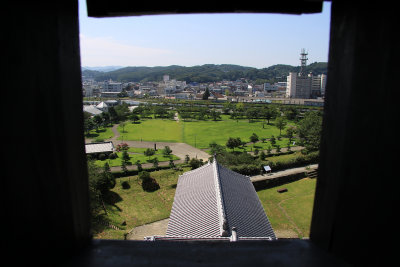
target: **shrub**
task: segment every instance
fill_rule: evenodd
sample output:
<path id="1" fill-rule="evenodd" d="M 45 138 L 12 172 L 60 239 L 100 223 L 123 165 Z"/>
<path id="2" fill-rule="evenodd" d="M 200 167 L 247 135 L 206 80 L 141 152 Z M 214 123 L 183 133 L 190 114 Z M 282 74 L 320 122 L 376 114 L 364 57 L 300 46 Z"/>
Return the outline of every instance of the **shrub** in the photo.
<path id="1" fill-rule="evenodd" d="M 119 156 L 115 153 L 113 153 L 109 155 L 109 159 L 115 159 Z"/>
<path id="2" fill-rule="evenodd" d="M 123 181 L 122 184 L 121 183 L 123 189 L 129 189 L 130 187 L 130 185 L 128 181 Z"/>
<path id="3" fill-rule="evenodd" d="M 142 187 L 144 191 L 149 192 L 153 192 L 159 189 L 160 187 L 156 180 L 155 179 L 150 177 L 151 178 L 145 179 L 142 183 Z"/>
<path id="4" fill-rule="evenodd" d="M 100 155 L 99 153 L 98 159 L 101 160 L 105 160 L 107 158 L 105 154 L 101 153 Z"/>

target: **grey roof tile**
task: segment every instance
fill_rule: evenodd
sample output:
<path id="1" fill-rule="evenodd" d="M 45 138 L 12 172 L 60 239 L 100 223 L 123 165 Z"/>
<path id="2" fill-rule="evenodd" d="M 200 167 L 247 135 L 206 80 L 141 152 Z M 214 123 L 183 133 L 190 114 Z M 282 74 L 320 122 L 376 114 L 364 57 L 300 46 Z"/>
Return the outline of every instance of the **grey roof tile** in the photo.
<path id="1" fill-rule="evenodd" d="M 166 236 L 173 236 L 193 238 L 220 237 L 224 235 L 224 220 L 226 225 L 226 237 L 231 234 L 230 229 L 236 226 L 238 239 L 247 237 L 251 238 L 262 237 L 276 239 L 274 232 L 266 215 L 256 192 L 249 178 L 238 173 L 232 171 L 220 165 L 214 159 L 214 163 L 205 165 L 192 171 L 184 173 L 179 178 L 172 208 Z"/>

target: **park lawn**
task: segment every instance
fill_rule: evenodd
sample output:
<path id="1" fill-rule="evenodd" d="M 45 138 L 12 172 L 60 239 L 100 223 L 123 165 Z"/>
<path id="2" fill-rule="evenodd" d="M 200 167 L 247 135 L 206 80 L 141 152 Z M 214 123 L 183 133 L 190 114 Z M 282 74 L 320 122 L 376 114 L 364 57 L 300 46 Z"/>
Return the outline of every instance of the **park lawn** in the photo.
<path id="1" fill-rule="evenodd" d="M 278 128 L 274 125 L 274 121 L 269 125 L 262 120 L 250 122 L 246 119 L 236 120 L 229 119 L 229 115 L 221 115 L 221 120 L 215 121 L 210 120 L 206 121 L 182 121 L 177 122 L 173 120 L 159 119 L 148 119 L 136 124 L 131 123 L 127 123 L 124 129 L 124 133 L 122 133 L 122 127 L 117 127 L 120 134 L 119 140 L 145 141 L 160 142 L 182 142 L 198 148 L 208 148 L 210 143 L 215 142 L 221 145 L 225 145 L 230 136 L 234 138 L 240 137 L 242 141 L 250 142 L 250 137 L 253 133 L 257 134 L 259 138 L 270 138 L 273 134 L 276 138 L 280 132 Z M 283 137 L 281 141 L 276 142 L 283 147 L 287 147 L 287 142 Z M 286 130 L 282 130 L 283 135 Z M 260 144 L 263 146 L 268 144 Z M 290 124 L 294 124 L 292 121 Z"/>
<path id="2" fill-rule="evenodd" d="M 133 166 L 139 160 L 141 164 L 148 163 L 152 163 L 153 158 L 157 158 L 159 162 L 162 162 L 171 160 L 179 160 L 180 158 L 176 156 L 171 154 L 170 157 L 166 157 L 162 154 L 161 150 L 158 150 L 156 154 L 152 156 L 148 157 L 143 154 L 129 154 L 130 159 L 129 161 Z M 112 167 L 121 166 L 122 164 L 122 152 L 117 152 L 115 153 L 119 156 L 118 157 L 114 159 L 98 160 L 95 161 L 95 164 L 100 167 L 103 167 L 106 162 L 108 162 L 109 166 Z"/>
<path id="3" fill-rule="evenodd" d="M 175 193 L 178 176 L 190 169 L 186 167 L 181 171 L 176 171 L 171 169 L 159 171 L 151 172 L 151 177 L 156 179 L 160 186 L 160 189 L 154 192 L 145 192 L 141 186 L 137 176 L 126 177 L 117 179 L 116 186 L 111 190 L 110 197 L 111 201 L 107 201 L 106 208 L 108 215 L 106 216 L 102 210 L 98 216 L 124 230 L 114 230 L 97 223 L 93 224 L 94 238 L 101 239 L 124 239 L 124 233 L 128 232 L 133 228 L 141 225 L 168 218 L 170 214 Z M 130 189 L 123 189 L 121 184 L 125 181 L 129 182 Z M 121 226 L 125 220 L 127 226 Z"/>
<path id="4" fill-rule="evenodd" d="M 181 123 L 179 123 L 174 120 L 162 119 L 148 119 L 135 124 L 131 123 L 127 123 L 124 128 L 124 132 L 122 132 L 122 126 L 117 127 L 120 134 L 119 140 L 143 141 L 162 142 L 182 142 L 182 134 Z"/>
<path id="5" fill-rule="evenodd" d="M 114 135 L 112 130 L 112 126 L 110 127 L 100 127 L 97 131 L 94 129 L 89 132 L 85 137 L 90 139 L 94 139 L 94 141 L 101 142 L 105 140 L 105 139 L 109 139 L 113 137 Z"/>
<path id="6" fill-rule="evenodd" d="M 286 231 L 288 230 L 297 233 L 298 238 L 309 237 L 315 190 L 316 179 L 305 178 L 300 180 L 280 186 L 258 191 L 257 193 L 271 224 L 272 228 L 276 231 Z M 278 193 L 276 189 L 287 187 L 288 191 L 284 193 Z"/>
<path id="7" fill-rule="evenodd" d="M 184 129 L 183 130 L 183 142 L 199 148 L 208 148 L 210 143 L 215 142 L 220 145 L 225 145 L 230 136 L 234 138 L 240 137 L 242 141 L 250 142 L 250 137 L 253 133 L 257 134 L 259 138 L 265 137 L 266 138 L 270 138 L 273 134 L 275 137 L 279 135 L 279 129 L 272 124 L 268 125 L 261 121 L 254 121 L 249 123 L 248 119 L 236 120 L 229 119 L 229 115 L 221 115 L 221 120 L 217 121 L 187 121 L 183 122 Z M 285 133 L 284 129 L 281 133 Z"/>

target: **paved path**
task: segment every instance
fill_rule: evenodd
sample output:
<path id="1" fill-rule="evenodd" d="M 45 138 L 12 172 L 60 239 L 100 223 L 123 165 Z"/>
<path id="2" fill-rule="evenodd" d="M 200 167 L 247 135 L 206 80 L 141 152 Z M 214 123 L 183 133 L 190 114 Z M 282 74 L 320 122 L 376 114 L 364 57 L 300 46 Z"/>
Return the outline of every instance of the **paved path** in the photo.
<path id="1" fill-rule="evenodd" d="M 162 236 L 166 235 L 166 232 L 168 224 L 169 218 L 167 219 L 161 220 L 159 221 L 144 225 L 136 227 L 131 230 L 126 237 L 127 240 L 144 240 L 144 237 L 147 236 L 161 235 Z"/>
<path id="2" fill-rule="evenodd" d="M 296 168 L 288 169 L 281 171 L 274 172 L 270 174 L 268 174 L 252 176 L 250 178 L 252 182 L 263 181 L 263 180 L 274 179 L 284 176 L 293 175 L 300 173 L 303 173 L 307 171 L 307 167 L 309 167 L 309 171 L 314 170 L 318 168 L 318 164 L 313 164 L 305 167 L 300 167 Z"/>

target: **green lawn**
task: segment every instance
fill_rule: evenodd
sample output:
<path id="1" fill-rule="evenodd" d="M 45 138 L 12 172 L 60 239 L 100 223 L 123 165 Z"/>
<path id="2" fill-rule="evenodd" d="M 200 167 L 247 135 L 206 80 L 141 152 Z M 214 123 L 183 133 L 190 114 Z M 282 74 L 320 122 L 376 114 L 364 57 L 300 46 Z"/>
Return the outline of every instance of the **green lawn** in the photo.
<path id="1" fill-rule="evenodd" d="M 103 239 L 124 239 L 123 233 L 126 233 L 134 227 L 160 220 L 169 217 L 175 193 L 178 176 L 184 172 L 189 170 L 189 168 L 184 168 L 184 171 L 165 170 L 152 172 L 151 177 L 155 178 L 160 185 L 160 189 L 154 192 L 144 192 L 138 181 L 137 176 L 126 177 L 117 179 L 116 186 L 111 191 L 109 199 L 106 203 L 106 208 L 109 216 L 105 216 L 104 211 L 99 214 L 99 217 L 103 217 L 103 220 L 108 221 L 124 230 L 114 230 L 97 223 L 93 223 L 94 238 Z M 123 189 L 121 185 L 123 181 L 128 181 L 130 185 L 130 189 Z M 126 226 L 121 225 L 125 220 Z"/>
<path id="2" fill-rule="evenodd" d="M 274 230 L 279 231 L 286 231 L 295 232 L 299 238 L 308 237 L 310 229 L 316 182 L 316 180 L 314 179 L 305 178 L 300 180 L 280 186 L 268 189 L 258 191 L 257 193 L 261 201 L 267 215 Z M 277 188 L 286 188 L 289 190 L 284 193 L 278 193 Z"/>
<path id="3" fill-rule="evenodd" d="M 128 140 L 137 141 L 141 140 L 145 141 L 162 142 L 182 142 L 182 131 L 181 124 L 173 120 L 163 119 L 148 119 L 135 124 L 131 123 L 127 123 L 124 129 L 124 132 L 122 132 L 122 127 L 117 127 L 120 134 L 119 140 Z"/>
<path id="4" fill-rule="evenodd" d="M 90 134 L 85 135 L 85 137 L 90 139 L 94 139 L 94 141 L 103 141 L 103 140 L 112 138 L 114 135 L 112 131 L 112 126 L 110 127 L 101 127 L 96 131 L 97 130 L 92 130 L 88 133 Z"/>
<path id="5" fill-rule="evenodd" d="M 163 142 L 183 142 L 199 148 L 208 148 L 211 142 L 215 142 L 221 145 L 225 145 L 229 137 L 240 137 L 243 141 L 248 142 L 251 135 L 255 133 L 260 137 L 270 138 L 273 134 L 276 138 L 279 134 L 279 129 L 273 125 L 273 120 L 270 125 L 265 124 L 261 121 L 257 121 L 249 123 L 248 120 L 231 120 L 228 115 L 222 115 L 220 121 L 182 121 L 178 122 L 171 120 L 151 119 L 142 121 L 138 124 L 128 123 L 125 127 L 125 133 L 121 133 L 123 128 L 119 127 L 118 129 L 121 134 L 119 139 L 130 140 L 156 141 Z M 287 140 L 283 140 L 281 146 L 286 148 Z M 266 143 L 262 144 L 257 144 L 263 147 L 267 145 Z M 282 134 L 285 132 L 283 129 Z M 291 122 L 289 124 L 295 124 Z"/>

